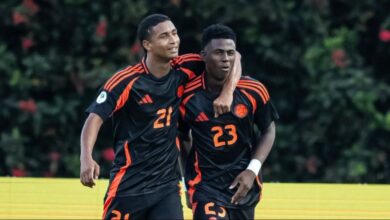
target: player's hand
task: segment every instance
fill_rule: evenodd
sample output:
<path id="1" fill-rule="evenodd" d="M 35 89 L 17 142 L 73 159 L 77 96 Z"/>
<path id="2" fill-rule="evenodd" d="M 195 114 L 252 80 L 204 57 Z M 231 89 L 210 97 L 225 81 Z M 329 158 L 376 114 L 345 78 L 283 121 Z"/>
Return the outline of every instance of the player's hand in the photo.
<path id="1" fill-rule="evenodd" d="M 185 192 L 186 200 L 186 204 L 189 209 L 192 209 L 192 204 L 190 200 L 190 196 L 188 191 Z"/>
<path id="2" fill-rule="evenodd" d="M 230 108 L 233 100 L 233 95 L 229 93 L 222 93 L 214 100 L 213 105 L 214 110 L 215 114 L 215 117 L 217 117 L 222 114 L 230 112 Z"/>
<path id="3" fill-rule="evenodd" d="M 98 179 L 100 172 L 100 168 L 98 164 L 90 157 L 91 158 L 87 158 L 81 159 L 80 174 L 80 180 L 83 185 L 92 188 L 95 184 L 96 186 L 94 179 Z"/>
<path id="4" fill-rule="evenodd" d="M 232 189 L 238 186 L 238 188 L 236 192 L 233 196 L 230 202 L 237 205 L 240 200 L 246 196 L 248 192 L 252 187 L 254 183 L 256 176 L 254 172 L 250 170 L 245 170 L 239 174 L 235 179 L 229 188 Z"/>

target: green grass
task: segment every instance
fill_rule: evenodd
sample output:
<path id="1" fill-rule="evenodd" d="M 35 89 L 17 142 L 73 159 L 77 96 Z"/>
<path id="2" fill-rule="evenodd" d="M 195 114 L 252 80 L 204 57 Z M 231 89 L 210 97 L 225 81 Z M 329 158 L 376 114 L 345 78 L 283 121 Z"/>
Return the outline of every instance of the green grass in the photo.
<path id="1" fill-rule="evenodd" d="M 305 219 L 390 219 L 390 185 L 341 184 L 299 184 L 265 183 L 262 202 L 257 206 L 255 218 L 260 219 L 284 219 L 288 218 Z M 107 180 L 99 180 L 96 187 L 92 189 L 82 186 L 78 179 L 56 179 L 34 178 L 0 178 L 0 219 L 97 219 L 101 218 L 103 198 L 108 182 Z M 184 207 L 185 219 L 191 219 L 191 211 Z"/>

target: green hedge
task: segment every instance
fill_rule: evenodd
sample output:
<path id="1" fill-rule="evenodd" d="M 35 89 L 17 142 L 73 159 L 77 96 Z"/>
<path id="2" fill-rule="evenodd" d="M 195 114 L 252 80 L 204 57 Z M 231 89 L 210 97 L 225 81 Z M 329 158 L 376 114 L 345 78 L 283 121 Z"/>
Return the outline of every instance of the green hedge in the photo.
<path id="1" fill-rule="evenodd" d="M 5 1 L 0 4 L 0 95 L 1 99 L 0 120 L 0 175 L 29 176 L 56 176 L 77 177 L 79 173 L 79 138 L 82 125 L 85 119 L 84 110 L 94 98 L 99 87 L 112 74 L 123 66 L 136 63 L 143 55 L 135 36 L 138 22 L 147 14 L 157 12 L 164 13 L 170 16 L 179 30 L 182 42 L 181 52 L 198 52 L 202 28 L 213 23 L 223 23 L 233 28 L 238 34 L 238 49 L 243 55 L 244 73 L 262 81 L 268 88 L 281 116 L 277 124 L 277 139 L 273 150 L 263 170 L 265 181 L 348 182 L 386 182 L 390 179 L 389 166 L 390 122 L 390 76 L 388 59 L 390 55 L 390 4 L 387 0 L 350 1 L 344 0 L 270 1 L 227 0 L 223 1 L 189 0 L 150 1 L 107 1 L 67 0 L 59 1 L 26 0 L 22 1 Z M 112 157 L 111 145 L 112 141 L 110 122 L 104 124 L 93 155 L 102 167 L 102 176 L 107 177 Z"/>

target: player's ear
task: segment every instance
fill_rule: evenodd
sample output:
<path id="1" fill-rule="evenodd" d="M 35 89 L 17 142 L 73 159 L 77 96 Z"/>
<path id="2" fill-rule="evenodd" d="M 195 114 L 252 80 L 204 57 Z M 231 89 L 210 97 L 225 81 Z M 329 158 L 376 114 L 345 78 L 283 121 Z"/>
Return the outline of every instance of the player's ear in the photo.
<path id="1" fill-rule="evenodd" d="M 147 40 L 142 40 L 142 43 L 143 49 L 144 47 L 146 51 L 149 51 L 151 48 L 151 42 Z"/>

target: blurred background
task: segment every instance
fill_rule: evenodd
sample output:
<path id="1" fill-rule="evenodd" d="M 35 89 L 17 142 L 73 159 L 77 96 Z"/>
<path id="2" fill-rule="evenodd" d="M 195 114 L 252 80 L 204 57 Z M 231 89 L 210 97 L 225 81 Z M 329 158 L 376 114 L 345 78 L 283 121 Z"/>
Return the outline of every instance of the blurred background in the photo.
<path id="1" fill-rule="evenodd" d="M 61 177 L 79 177 L 80 132 L 86 116 L 83 111 L 95 98 L 99 88 L 113 73 L 125 66 L 136 63 L 143 57 L 143 52 L 136 38 L 137 25 L 144 16 L 155 12 L 168 14 L 178 29 L 181 39 L 180 53 L 199 52 L 202 29 L 213 23 L 222 23 L 234 29 L 238 36 L 237 48 L 242 53 L 243 73 L 262 81 L 268 89 L 281 117 L 277 124 L 277 135 L 274 147 L 263 169 L 264 181 L 297 182 L 388 183 L 390 179 L 389 165 L 390 145 L 390 1 L 384 0 L 349 1 L 345 0 L 264 0 L 260 1 L 238 0 L 211 1 L 201 0 L 168 0 L 164 1 L 142 0 L 49 0 L 4 0 L 0 5 L 0 176 Z M 101 177 L 107 178 L 114 155 L 112 148 L 111 121 L 106 121 L 94 150 L 94 157 L 101 166 Z"/>

